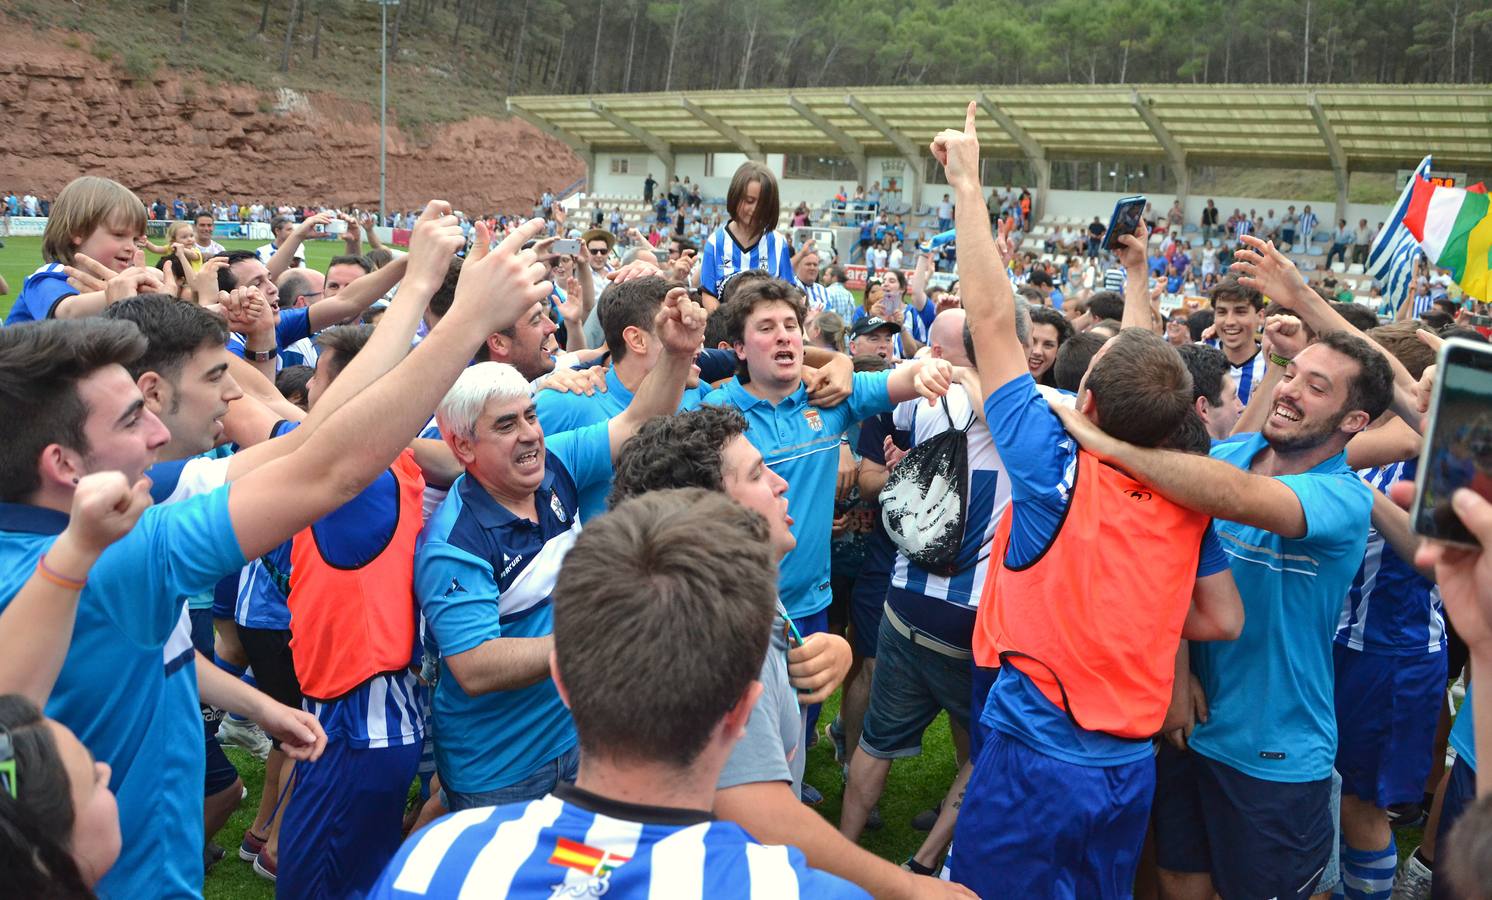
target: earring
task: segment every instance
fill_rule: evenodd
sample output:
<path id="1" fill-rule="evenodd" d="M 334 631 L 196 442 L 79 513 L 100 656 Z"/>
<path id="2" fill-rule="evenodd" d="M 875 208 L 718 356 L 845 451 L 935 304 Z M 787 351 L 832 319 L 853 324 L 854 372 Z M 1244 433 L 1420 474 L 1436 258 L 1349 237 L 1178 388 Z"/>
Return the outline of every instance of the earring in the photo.
<path id="1" fill-rule="evenodd" d="M 79 479 L 78 477 L 74 477 L 71 479 L 73 484 L 75 485 L 79 484 Z"/>

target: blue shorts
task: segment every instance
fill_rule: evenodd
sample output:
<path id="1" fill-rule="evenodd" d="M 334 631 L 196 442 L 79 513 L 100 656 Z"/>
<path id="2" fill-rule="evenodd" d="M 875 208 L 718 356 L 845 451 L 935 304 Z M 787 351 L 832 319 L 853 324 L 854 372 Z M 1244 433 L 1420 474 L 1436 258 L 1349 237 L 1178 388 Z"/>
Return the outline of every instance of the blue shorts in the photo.
<path id="1" fill-rule="evenodd" d="M 1175 872 L 1211 874 L 1214 887 L 1223 900 L 1266 897 L 1309 898 L 1327 868 L 1336 834 L 1330 815 L 1331 777 L 1301 784 L 1260 780 L 1194 752 L 1182 752 L 1162 741 L 1157 758 L 1154 821 L 1158 866 Z"/>
<path id="2" fill-rule="evenodd" d="M 953 658 L 912 642 L 898 632 L 884 616 L 880 626 L 879 649 L 859 747 L 873 758 L 890 759 L 912 757 L 920 754 L 923 733 L 942 710 L 947 710 L 952 720 L 967 731 L 969 723 L 971 660 Z"/>
<path id="3" fill-rule="evenodd" d="M 1448 837 L 1453 827 L 1476 798 L 1476 771 L 1458 756 L 1451 770 L 1442 802 L 1441 816 L 1436 832 L 1437 859 L 1446 851 Z M 1432 877 L 1431 900 L 1457 900 L 1448 879 L 1443 877 Z"/>
<path id="4" fill-rule="evenodd" d="M 516 783 L 488 791 L 474 792 L 459 792 L 443 787 L 441 793 L 442 803 L 450 813 L 466 809 L 489 806 L 495 806 L 537 800 L 552 792 L 559 782 L 574 783 L 578 774 L 579 751 L 577 746 L 573 746 L 562 754 L 539 766 L 533 773 Z"/>
<path id="5" fill-rule="evenodd" d="M 340 737 L 329 739 L 323 754 L 316 762 L 298 762 L 294 768 L 294 788 L 283 816 L 276 896 L 283 898 L 329 898 L 360 897 L 369 892 L 400 846 L 405 805 L 421 753 L 421 744 L 374 749 L 356 749 Z"/>
<path id="6" fill-rule="evenodd" d="M 1446 681 L 1446 653 L 1438 652 L 1418 657 L 1385 656 L 1356 651 L 1338 644 L 1333 647 L 1335 676 L 1335 710 L 1339 736 L 1336 763 L 1343 780 L 1342 791 L 1386 809 L 1390 805 L 1420 800 L 1434 759 L 1434 739 Z"/>
<path id="7" fill-rule="evenodd" d="M 874 659 L 877 655 L 878 637 L 887 591 L 889 587 L 889 576 L 862 575 L 856 582 L 851 596 L 850 615 L 852 646 L 855 654 L 860 657 Z"/>
<path id="8" fill-rule="evenodd" d="M 985 898 L 1130 898 L 1145 834 L 1156 769 L 1150 759 L 1110 767 L 1082 766 L 1051 758 L 1000 732 L 990 731 L 976 762 L 956 824 L 948 868 L 950 877 Z"/>

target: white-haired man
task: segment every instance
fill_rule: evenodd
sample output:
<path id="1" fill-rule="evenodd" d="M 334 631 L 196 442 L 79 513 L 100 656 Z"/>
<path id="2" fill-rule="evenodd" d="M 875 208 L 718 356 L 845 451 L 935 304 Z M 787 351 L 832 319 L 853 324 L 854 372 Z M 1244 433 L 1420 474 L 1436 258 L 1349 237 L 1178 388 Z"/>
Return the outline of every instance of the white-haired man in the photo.
<path id="1" fill-rule="evenodd" d="M 512 366 L 494 363 L 473 365 L 459 378 L 436 412 L 441 433 L 466 471 L 428 521 L 415 556 L 415 588 L 433 640 L 442 656 L 432 708 L 437 720 L 436 759 L 448 809 L 453 811 L 537 799 L 577 776 L 577 740 L 571 719 L 550 677 L 549 659 L 553 646 L 550 598 L 561 560 L 578 536 L 580 490 L 611 475 L 613 457 L 644 420 L 676 411 L 704 330 L 704 312 L 681 288 L 670 291 L 654 323 L 665 352 L 640 385 L 630 406 L 612 419 L 545 439 L 527 380 Z"/>

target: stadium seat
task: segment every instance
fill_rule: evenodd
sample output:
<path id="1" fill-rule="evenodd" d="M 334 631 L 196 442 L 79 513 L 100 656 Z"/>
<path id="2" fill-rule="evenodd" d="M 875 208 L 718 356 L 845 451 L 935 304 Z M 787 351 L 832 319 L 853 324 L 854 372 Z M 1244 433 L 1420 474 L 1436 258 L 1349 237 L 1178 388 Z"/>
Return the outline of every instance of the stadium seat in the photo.
<path id="1" fill-rule="evenodd" d="M 1358 263 L 1354 263 L 1347 268 L 1347 273 L 1353 275 L 1363 275 L 1365 271 L 1363 264 Z"/>

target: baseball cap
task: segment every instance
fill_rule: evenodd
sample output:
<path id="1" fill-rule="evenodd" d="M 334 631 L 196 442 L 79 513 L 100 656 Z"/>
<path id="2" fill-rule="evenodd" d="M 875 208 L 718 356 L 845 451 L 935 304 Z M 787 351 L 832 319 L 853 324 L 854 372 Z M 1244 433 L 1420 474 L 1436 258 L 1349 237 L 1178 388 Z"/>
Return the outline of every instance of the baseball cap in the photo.
<path id="1" fill-rule="evenodd" d="M 852 337 L 860 337 L 882 328 L 895 332 L 900 330 L 896 324 L 878 316 L 867 316 L 856 323 L 851 331 Z"/>

